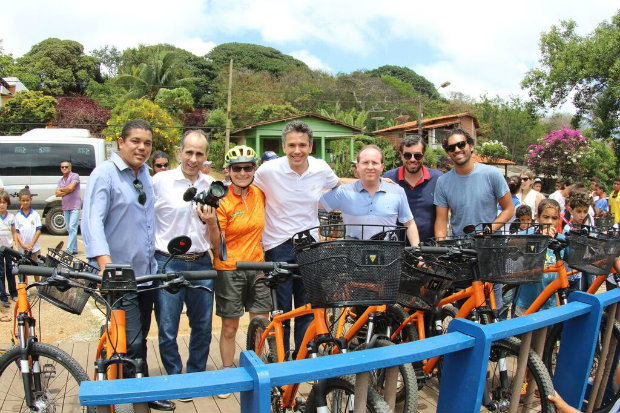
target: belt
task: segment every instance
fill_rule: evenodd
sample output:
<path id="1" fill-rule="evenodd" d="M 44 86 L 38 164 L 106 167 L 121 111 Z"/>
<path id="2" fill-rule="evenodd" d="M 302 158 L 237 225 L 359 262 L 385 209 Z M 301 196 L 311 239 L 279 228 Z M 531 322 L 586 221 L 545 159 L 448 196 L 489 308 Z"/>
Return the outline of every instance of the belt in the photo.
<path id="1" fill-rule="evenodd" d="M 203 252 L 191 253 L 180 255 L 175 255 L 173 259 L 174 260 L 182 260 L 188 262 L 195 261 L 204 257 L 208 254 L 208 250 Z M 156 249 L 156 253 L 169 257 L 171 255 L 168 253 L 164 252 L 157 250 Z"/>

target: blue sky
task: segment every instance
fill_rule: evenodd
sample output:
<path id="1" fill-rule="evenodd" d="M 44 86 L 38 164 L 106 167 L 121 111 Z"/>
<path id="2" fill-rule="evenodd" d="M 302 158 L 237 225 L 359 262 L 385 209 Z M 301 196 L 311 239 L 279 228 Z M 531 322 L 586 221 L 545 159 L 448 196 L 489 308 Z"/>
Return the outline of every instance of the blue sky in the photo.
<path id="1" fill-rule="evenodd" d="M 107 44 L 123 49 L 141 44 L 171 43 L 200 55 L 207 53 L 215 45 L 227 42 L 255 43 L 272 47 L 305 61 L 310 67 L 335 73 L 374 68 L 386 64 L 409 67 L 438 85 L 448 80 L 452 84 L 441 91 L 446 96 L 454 92 L 460 92 L 476 98 L 484 94 L 502 96 L 525 95 L 519 85 L 526 71 L 536 66 L 539 55 L 538 44 L 541 34 L 564 18 L 576 20 L 580 34 L 591 33 L 598 23 L 611 18 L 620 8 L 618 0 L 595 0 L 588 2 L 572 0 L 523 0 L 519 2 L 483 1 L 460 2 L 456 1 L 430 2 L 403 1 L 329 0 L 228 0 L 122 1 L 90 2 L 79 0 L 29 0 L 5 5 L 0 33 L 4 51 L 19 56 L 28 51 L 31 46 L 48 37 L 77 40 L 89 51 Z"/>

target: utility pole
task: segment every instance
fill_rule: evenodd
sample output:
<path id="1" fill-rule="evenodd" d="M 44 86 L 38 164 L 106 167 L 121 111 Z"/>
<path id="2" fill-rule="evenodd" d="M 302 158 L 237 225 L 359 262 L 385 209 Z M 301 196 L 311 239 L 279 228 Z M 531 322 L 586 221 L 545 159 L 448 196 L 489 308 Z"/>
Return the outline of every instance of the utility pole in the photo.
<path id="1" fill-rule="evenodd" d="M 422 112 L 421 97 L 418 97 L 418 117 L 417 121 L 418 127 L 418 133 L 421 139 L 422 138 L 423 138 L 422 116 Z"/>
<path id="2" fill-rule="evenodd" d="M 225 138 L 225 153 L 227 153 L 229 149 L 230 143 L 230 129 L 231 107 L 231 101 L 232 79 L 233 63 L 233 59 L 230 60 L 229 71 L 228 93 L 227 104 L 226 129 Z"/>

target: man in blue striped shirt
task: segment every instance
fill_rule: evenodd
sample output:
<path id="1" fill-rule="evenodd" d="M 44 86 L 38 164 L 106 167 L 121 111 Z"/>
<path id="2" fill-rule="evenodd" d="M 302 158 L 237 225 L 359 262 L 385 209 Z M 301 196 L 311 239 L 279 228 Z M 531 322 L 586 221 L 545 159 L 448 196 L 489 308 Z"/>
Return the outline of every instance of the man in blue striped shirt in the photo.
<path id="1" fill-rule="evenodd" d="M 419 234 L 404 191 L 399 185 L 391 184 L 380 179 L 384 169 L 383 156 L 381 149 L 375 145 L 367 145 L 361 149 L 358 154 L 356 168 L 360 180 L 353 183 L 342 185 L 322 195 L 319 203 L 328 211 L 336 209 L 342 211 L 344 224 L 359 224 L 388 226 L 395 226 L 397 221 L 407 228 L 407 237 L 411 245 L 415 246 L 419 245 Z M 382 231 L 383 227 L 365 228 L 362 235 L 362 227 L 347 228 L 347 236 L 362 239 L 367 239 Z"/>

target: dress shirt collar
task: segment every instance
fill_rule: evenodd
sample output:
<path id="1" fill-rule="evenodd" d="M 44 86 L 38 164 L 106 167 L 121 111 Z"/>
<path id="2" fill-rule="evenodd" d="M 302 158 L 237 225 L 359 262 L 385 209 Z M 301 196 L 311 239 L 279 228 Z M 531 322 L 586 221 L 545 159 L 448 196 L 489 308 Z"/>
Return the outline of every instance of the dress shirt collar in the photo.
<path id="1" fill-rule="evenodd" d="M 361 180 L 357 180 L 354 184 L 354 189 L 356 192 L 360 192 L 364 191 L 368 192 L 364 186 L 362 185 Z M 386 182 L 384 182 L 381 178 L 379 187 L 376 192 L 387 192 L 385 188 Z"/>
<path id="2" fill-rule="evenodd" d="M 127 169 L 131 169 L 126 163 L 120 156 L 117 152 L 113 152 L 110 157 L 110 159 L 116 166 L 120 171 L 123 171 Z M 144 163 L 140 166 L 140 170 L 138 173 L 145 169 L 148 170 L 148 166 Z"/>

